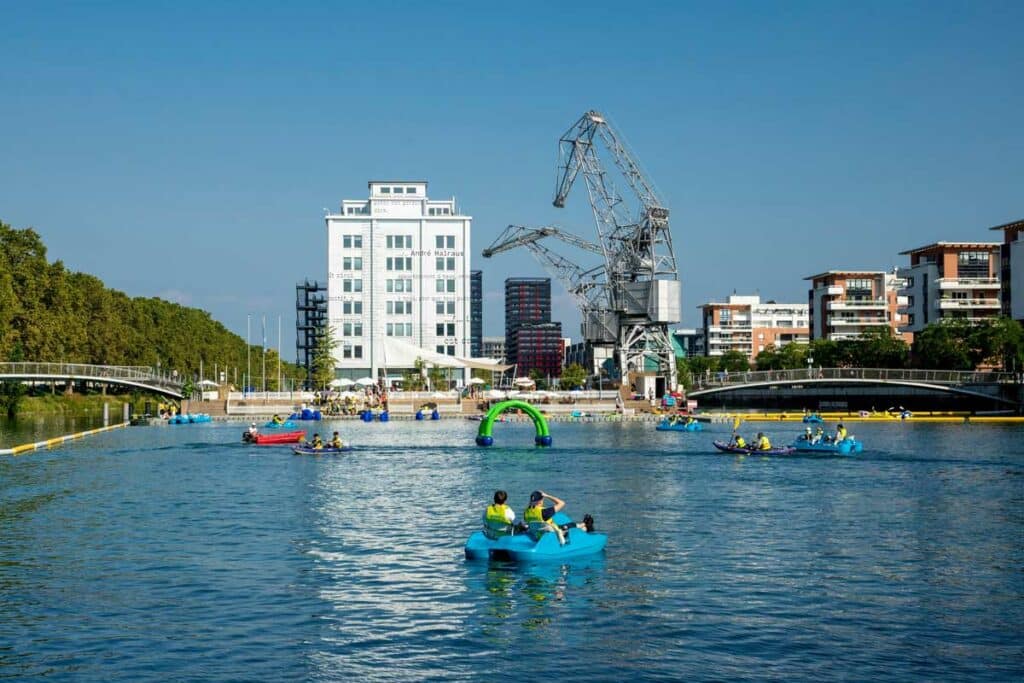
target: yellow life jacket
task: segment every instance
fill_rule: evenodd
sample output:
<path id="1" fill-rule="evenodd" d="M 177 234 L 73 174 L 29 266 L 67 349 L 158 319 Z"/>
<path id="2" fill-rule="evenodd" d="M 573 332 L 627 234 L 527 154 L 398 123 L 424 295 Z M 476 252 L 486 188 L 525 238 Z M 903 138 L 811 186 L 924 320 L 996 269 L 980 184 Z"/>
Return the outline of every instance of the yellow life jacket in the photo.
<path id="1" fill-rule="evenodd" d="M 735 443 L 737 447 L 746 447 L 746 443 L 744 438 L 742 437 L 737 435 L 736 440 L 735 438 Z"/>
<path id="2" fill-rule="evenodd" d="M 844 440 L 847 436 L 847 431 L 845 427 L 839 427 L 837 430 L 837 440 Z"/>
<path id="3" fill-rule="evenodd" d="M 330 441 L 330 446 L 334 448 L 339 448 L 339 449 L 343 447 L 343 443 L 340 437 L 335 437 Z"/>
<path id="4" fill-rule="evenodd" d="M 509 506 L 505 504 L 494 504 L 487 507 L 485 514 L 485 522 L 500 525 L 508 525 L 509 523 L 505 512 L 509 510 Z"/>
<path id="5" fill-rule="evenodd" d="M 323 448 L 323 444 L 322 440 L 318 437 L 313 440 L 312 447 L 315 449 L 321 449 Z"/>
<path id="6" fill-rule="evenodd" d="M 770 450 L 772 447 L 769 440 L 766 436 L 762 436 L 758 443 L 758 448 L 761 450 Z"/>
<path id="7" fill-rule="evenodd" d="M 545 520 L 543 516 L 543 506 L 528 506 L 524 512 L 523 517 L 524 521 L 528 523 L 538 522 L 541 523 L 545 523 L 549 520 Z"/>

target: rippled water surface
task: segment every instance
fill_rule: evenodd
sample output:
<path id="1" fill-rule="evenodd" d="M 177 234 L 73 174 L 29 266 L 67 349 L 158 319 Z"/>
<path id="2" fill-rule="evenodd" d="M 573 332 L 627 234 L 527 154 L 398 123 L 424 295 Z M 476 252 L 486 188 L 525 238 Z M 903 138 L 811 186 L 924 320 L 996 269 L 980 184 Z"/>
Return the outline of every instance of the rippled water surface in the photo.
<path id="1" fill-rule="evenodd" d="M 869 450 L 851 459 L 761 459 L 716 455 L 709 446 L 718 433 L 656 433 L 650 424 L 553 425 L 554 449 L 534 449 L 529 424 L 498 424 L 493 449 L 473 445 L 476 423 L 452 421 L 319 424 L 321 432 L 338 427 L 361 448 L 345 457 L 294 457 L 287 448 L 241 446 L 239 424 L 118 429 L 56 450 L 0 460 L 0 679 L 44 675 L 73 680 L 439 680 L 557 676 L 559 680 L 692 679 L 1019 680 L 1024 674 L 1024 445 L 1019 427 L 895 424 L 852 426 Z M 539 487 L 567 500 L 569 514 L 591 513 L 610 539 L 604 556 L 567 565 L 525 567 L 463 560 L 462 546 L 495 488 L 506 488 L 519 515 L 530 491 Z M 799 430 L 796 425 L 770 425 L 777 443 Z"/>

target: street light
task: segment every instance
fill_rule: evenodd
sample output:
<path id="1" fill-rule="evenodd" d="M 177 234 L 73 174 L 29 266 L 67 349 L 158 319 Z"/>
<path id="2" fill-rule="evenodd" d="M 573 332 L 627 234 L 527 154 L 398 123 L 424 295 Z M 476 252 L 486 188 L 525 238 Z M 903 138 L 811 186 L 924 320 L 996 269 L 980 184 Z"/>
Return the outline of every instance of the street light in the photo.
<path id="1" fill-rule="evenodd" d="M 812 376 L 813 357 L 809 355 L 808 355 L 807 359 L 808 367 L 808 378 L 811 378 Z"/>

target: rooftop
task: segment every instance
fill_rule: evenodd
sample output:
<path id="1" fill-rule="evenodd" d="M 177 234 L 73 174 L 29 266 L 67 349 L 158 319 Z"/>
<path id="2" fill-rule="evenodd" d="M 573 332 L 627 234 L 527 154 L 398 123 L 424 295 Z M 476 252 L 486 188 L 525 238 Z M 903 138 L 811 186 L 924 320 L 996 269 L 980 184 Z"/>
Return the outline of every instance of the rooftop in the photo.
<path id="1" fill-rule="evenodd" d="M 942 241 L 912 249 L 900 252 L 901 255 L 912 255 L 936 250 L 959 249 L 994 249 L 1000 247 L 1000 243 L 996 242 L 951 242 Z"/>
<path id="2" fill-rule="evenodd" d="M 1019 230 L 1024 229 L 1024 219 L 1023 219 L 992 227 L 990 230 L 998 230 L 1017 229 Z"/>
<path id="3" fill-rule="evenodd" d="M 847 276 L 851 275 L 858 276 L 866 276 L 883 275 L 887 274 L 887 271 L 865 270 L 831 270 L 821 273 L 803 278 L 805 280 L 812 280 L 829 276 L 842 275 Z"/>

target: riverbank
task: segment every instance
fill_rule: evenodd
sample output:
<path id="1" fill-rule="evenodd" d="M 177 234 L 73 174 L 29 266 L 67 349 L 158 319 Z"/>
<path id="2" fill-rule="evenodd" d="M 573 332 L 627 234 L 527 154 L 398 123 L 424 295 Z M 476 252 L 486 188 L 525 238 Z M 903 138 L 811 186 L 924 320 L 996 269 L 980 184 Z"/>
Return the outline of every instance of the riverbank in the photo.
<path id="1" fill-rule="evenodd" d="M 121 418 L 124 404 L 132 405 L 133 413 L 141 415 L 147 401 L 156 406 L 156 400 L 152 398 L 136 397 L 132 395 L 83 395 L 46 394 L 37 396 L 25 396 L 19 400 L 15 416 L 20 418 L 43 416 L 90 417 L 102 416 L 104 404 L 109 405 L 109 414 L 112 420 Z"/>

